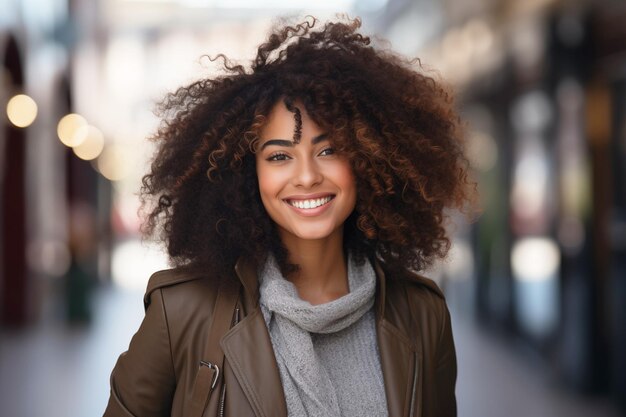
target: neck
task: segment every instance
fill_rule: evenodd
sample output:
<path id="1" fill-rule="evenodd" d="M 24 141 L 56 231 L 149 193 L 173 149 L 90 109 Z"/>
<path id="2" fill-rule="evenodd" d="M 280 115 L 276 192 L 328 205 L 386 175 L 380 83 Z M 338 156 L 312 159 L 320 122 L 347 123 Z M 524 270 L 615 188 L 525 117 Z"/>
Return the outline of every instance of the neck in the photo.
<path id="1" fill-rule="evenodd" d="M 299 239 L 291 236 L 282 236 L 283 243 L 289 252 L 289 262 L 299 265 L 300 269 L 286 278 L 297 287 L 300 298 L 314 304 L 319 304 L 331 301 L 344 295 L 349 292 L 347 269 L 347 260 L 343 251 L 343 231 L 339 230 L 324 239 L 308 240 Z"/>

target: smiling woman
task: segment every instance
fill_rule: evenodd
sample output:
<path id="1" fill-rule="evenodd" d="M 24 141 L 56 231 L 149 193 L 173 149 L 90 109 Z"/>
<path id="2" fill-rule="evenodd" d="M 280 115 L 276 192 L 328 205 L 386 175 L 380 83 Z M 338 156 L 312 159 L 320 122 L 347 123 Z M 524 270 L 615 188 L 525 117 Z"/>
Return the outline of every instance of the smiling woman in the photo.
<path id="1" fill-rule="evenodd" d="M 299 273 L 291 275 L 290 280 L 298 289 L 300 298 L 316 304 L 329 301 L 348 292 L 345 267 L 342 250 L 343 242 L 343 226 L 347 218 L 354 210 L 356 202 L 356 182 L 349 162 L 345 157 L 334 152 L 328 136 L 308 115 L 300 103 L 294 105 L 292 113 L 281 99 L 271 111 L 257 143 L 260 150 L 256 153 L 256 169 L 261 200 L 269 216 L 274 222 L 281 241 L 291 256 L 290 260 L 301 267 Z M 315 277 L 307 276 L 306 271 L 315 270 Z M 293 134 L 293 140 L 277 139 L 272 138 L 289 138 Z M 326 261 L 319 265 L 319 260 Z"/>
<path id="2" fill-rule="evenodd" d="M 175 92 L 162 104 L 166 119 L 155 137 L 159 149 L 143 182 L 146 235 L 158 235 L 167 247 L 173 268 L 152 275 L 145 298 L 146 318 L 111 375 L 111 397 L 105 416 L 152 415 L 195 416 L 456 416 L 456 360 L 449 316 L 443 295 L 433 282 L 416 273 L 448 253 L 449 241 L 444 226 L 444 208 L 462 206 L 473 198 L 456 115 L 448 92 L 408 60 L 389 51 L 373 49 L 368 38 L 358 33 L 359 19 L 346 22 L 331 22 L 316 30 L 316 20 L 275 29 L 248 69 L 225 62 L 226 76 L 198 81 Z"/>

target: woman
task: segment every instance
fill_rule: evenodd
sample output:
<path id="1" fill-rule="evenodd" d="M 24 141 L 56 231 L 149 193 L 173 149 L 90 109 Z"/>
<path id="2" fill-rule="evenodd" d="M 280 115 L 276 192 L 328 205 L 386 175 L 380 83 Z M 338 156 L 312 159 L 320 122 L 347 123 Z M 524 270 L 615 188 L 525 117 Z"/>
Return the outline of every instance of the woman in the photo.
<path id="1" fill-rule="evenodd" d="M 358 34 L 359 19 L 345 23 L 329 23 L 316 31 L 315 21 L 277 29 L 261 47 L 249 70 L 225 61 L 226 75 L 196 82 L 173 93 L 163 105 L 168 118 L 156 135 L 159 149 L 142 188 L 145 205 L 153 200 L 146 226 L 148 235 L 159 230 L 175 268 L 152 275 L 145 298 L 146 315 L 127 352 L 121 355 L 111 375 L 111 395 L 105 416 L 424 416 L 443 417 L 456 415 L 455 385 L 456 361 L 448 311 L 442 294 L 434 283 L 416 273 L 447 253 L 449 243 L 444 227 L 444 207 L 463 205 L 471 195 L 457 119 L 446 91 L 402 57 L 370 47 L 368 38 Z"/>

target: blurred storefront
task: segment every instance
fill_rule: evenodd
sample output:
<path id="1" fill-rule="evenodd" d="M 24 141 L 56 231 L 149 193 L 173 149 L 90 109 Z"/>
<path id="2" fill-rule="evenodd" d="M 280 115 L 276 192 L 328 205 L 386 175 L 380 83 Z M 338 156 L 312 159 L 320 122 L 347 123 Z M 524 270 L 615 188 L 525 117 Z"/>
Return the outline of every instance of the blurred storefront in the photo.
<path id="1" fill-rule="evenodd" d="M 82 126 L 63 118 L 75 110 L 73 74 L 74 49 L 78 42 L 79 28 L 78 2 L 61 0 L 44 1 L 4 1 L 0 7 L 0 53 L 3 57 L 0 92 L 4 113 L 0 123 L 0 190 L 2 194 L 1 227 L 0 320 L 3 326 L 17 328 L 34 323 L 51 313 L 61 315 L 71 322 L 86 322 L 90 320 L 89 291 L 108 270 L 110 246 L 109 208 L 111 204 L 111 185 L 93 166 L 94 148 L 99 148 L 95 126 L 81 129 L 82 145 L 73 147 L 62 144 L 69 127 L 73 132 Z M 52 305 L 53 295 L 61 293 L 61 306 Z"/>
<path id="2" fill-rule="evenodd" d="M 493 4 L 480 12 L 463 16 L 426 49 L 461 92 L 459 102 L 469 126 L 468 151 L 478 175 L 484 212 L 467 236 L 474 253 L 474 306 L 478 320 L 533 349 L 572 390 L 589 394 L 610 393 L 625 409 L 626 383 L 623 354 L 626 350 L 625 267 L 624 218 L 626 146 L 624 86 L 626 75 L 626 8 L 617 2 L 509 2 L 506 6 Z"/>

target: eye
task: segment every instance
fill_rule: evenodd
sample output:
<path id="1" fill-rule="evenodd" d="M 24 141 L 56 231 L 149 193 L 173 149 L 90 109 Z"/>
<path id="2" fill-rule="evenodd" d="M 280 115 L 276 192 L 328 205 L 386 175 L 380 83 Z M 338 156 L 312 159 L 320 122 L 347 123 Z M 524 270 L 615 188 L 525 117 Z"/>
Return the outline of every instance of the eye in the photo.
<path id="1" fill-rule="evenodd" d="M 324 149 L 320 152 L 321 157 L 322 156 L 325 156 L 335 154 L 335 152 L 333 148 L 329 147 Z"/>
<path id="2" fill-rule="evenodd" d="M 283 161 L 288 159 L 288 155 L 282 152 L 278 152 L 269 156 L 266 160 L 269 161 Z"/>

